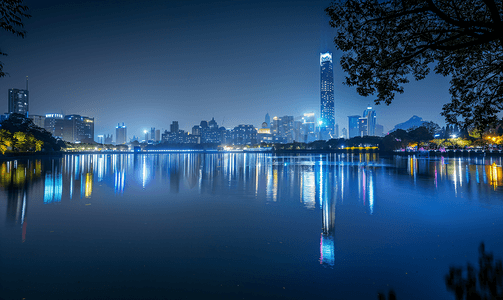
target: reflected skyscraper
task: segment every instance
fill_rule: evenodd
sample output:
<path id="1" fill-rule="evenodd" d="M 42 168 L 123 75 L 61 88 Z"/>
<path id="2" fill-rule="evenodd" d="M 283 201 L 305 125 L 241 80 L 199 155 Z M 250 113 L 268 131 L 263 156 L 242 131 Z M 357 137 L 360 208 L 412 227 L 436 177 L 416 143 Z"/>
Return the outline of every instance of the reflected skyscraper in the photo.
<path id="1" fill-rule="evenodd" d="M 320 124 L 320 133 L 322 139 L 330 139 L 334 134 L 335 119 L 334 96 L 334 86 L 333 71 L 332 52 L 320 53 L 320 78 L 321 76 L 320 84 L 321 104 L 320 113 L 321 117 L 319 122 Z"/>

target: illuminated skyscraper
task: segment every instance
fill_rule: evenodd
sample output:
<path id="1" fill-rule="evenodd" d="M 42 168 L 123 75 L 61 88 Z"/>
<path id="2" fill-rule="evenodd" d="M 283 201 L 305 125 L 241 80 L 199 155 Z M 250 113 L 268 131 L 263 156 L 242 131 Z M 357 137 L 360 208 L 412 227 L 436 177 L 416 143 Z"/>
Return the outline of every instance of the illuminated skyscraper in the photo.
<path id="1" fill-rule="evenodd" d="M 333 71 L 332 52 L 320 53 L 321 80 L 320 81 L 321 107 L 320 111 L 321 115 L 320 124 L 320 131 L 322 139 L 330 139 L 334 134 L 335 117 L 334 98 L 334 86 Z"/>
<path id="2" fill-rule="evenodd" d="M 363 113 L 363 118 L 365 118 L 368 120 L 366 121 L 367 127 L 367 134 L 365 135 L 371 136 L 375 136 L 376 122 L 376 112 L 369 106 Z"/>
<path id="3" fill-rule="evenodd" d="M 8 89 L 8 113 L 14 113 L 21 114 L 28 117 L 29 107 L 29 102 L 28 81 L 28 76 L 26 79 L 26 89 L 22 90 L 23 89 Z"/>
<path id="4" fill-rule="evenodd" d="M 125 144 L 127 141 L 127 127 L 126 127 L 123 122 L 121 126 L 119 123 L 117 127 L 116 125 L 116 144 Z"/>
<path id="5" fill-rule="evenodd" d="M 360 116 L 358 115 L 354 115 L 352 116 L 348 116 L 348 136 L 349 134 L 348 138 L 352 138 L 360 135 L 359 128 L 359 122 Z"/>

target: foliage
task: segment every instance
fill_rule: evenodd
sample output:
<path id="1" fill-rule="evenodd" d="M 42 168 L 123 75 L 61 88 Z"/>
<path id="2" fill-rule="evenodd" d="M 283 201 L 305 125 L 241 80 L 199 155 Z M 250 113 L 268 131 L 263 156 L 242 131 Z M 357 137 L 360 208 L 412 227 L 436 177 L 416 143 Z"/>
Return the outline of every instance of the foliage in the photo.
<path id="1" fill-rule="evenodd" d="M 24 38 L 27 33 L 22 29 L 23 27 L 22 19 L 32 17 L 27 13 L 28 7 L 23 4 L 23 0 L 0 0 L 0 27 L 8 32 Z M 3 64 L 4 63 L 0 62 L 0 77 L 3 77 L 7 74 L 3 72 Z M 0 55 L 8 55 L 0 50 Z"/>
<path id="2" fill-rule="evenodd" d="M 402 149 L 408 146 L 408 144 L 412 141 L 409 135 L 406 131 L 401 129 L 397 129 L 383 138 L 382 143 L 380 147 L 380 150 L 387 151 L 391 151 L 399 149 Z"/>
<path id="3" fill-rule="evenodd" d="M 12 147 L 13 141 L 12 136 L 10 132 L 4 129 L 0 129 L 0 152 L 3 154 Z"/>
<path id="4" fill-rule="evenodd" d="M 429 131 L 433 129 L 429 129 L 425 126 L 421 126 L 409 131 L 408 130 L 408 135 L 412 141 L 419 142 L 429 141 L 429 140 L 433 139 L 433 134 Z"/>
<path id="5" fill-rule="evenodd" d="M 463 268 L 459 267 L 450 267 L 449 273 L 445 277 L 446 286 L 448 290 L 455 294 L 457 300 L 468 299 L 466 300 L 477 299 L 503 299 L 503 266 L 501 260 L 494 261 L 493 253 L 486 253 L 484 243 L 479 246 L 479 268 L 478 275 L 472 264 L 467 264 L 467 275 L 465 279 L 463 276 Z"/>
<path id="6" fill-rule="evenodd" d="M 4 155 L 6 151 L 11 150 L 18 152 L 37 151 L 41 151 L 43 145 L 43 141 L 37 140 L 31 133 L 17 132 L 11 134 L 8 130 L 2 129 L 0 131 L 0 152 Z"/>
<path id="7" fill-rule="evenodd" d="M 472 141 L 470 139 L 458 138 L 454 138 L 449 140 L 453 143 L 452 144 L 462 148 L 467 147 L 471 145 L 472 145 Z"/>
<path id="8" fill-rule="evenodd" d="M 430 122 L 425 122 L 420 126 L 426 128 L 427 132 L 433 136 L 441 130 L 440 126 L 436 123 L 432 121 L 428 121 Z"/>
<path id="9" fill-rule="evenodd" d="M 40 150 L 49 151 L 59 151 L 64 143 L 55 139 L 49 132 L 42 128 L 36 126 L 31 119 L 27 118 L 22 115 L 18 114 L 11 114 L 9 118 L 1 123 L 1 128 L 6 130 L 10 132 L 21 132 L 27 134 L 31 134 L 33 138 L 44 143 L 39 146 L 44 148 Z"/>
<path id="10" fill-rule="evenodd" d="M 484 137 L 484 139 L 490 144 L 495 144 L 499 145 L 503 144 L 503 136 L 499 135 L 489 135 Z"/>
<path id="11" fill-rule="evenodd" d="M 451 102 L 444 105 L 442 114 L 450 124 L 456 124 L 466 128 L 472 126 L 483 129 L 497 120 L 497 115 L 503 108 L 503 38 L 501 16 L 502 0 L 476 0 L 472 1 L 452 0 L 421 1 L 413 0 L 385 0 L 381 1 L 369 0 L 334 0 L 331 5 L 325 10 L 331 19 L 330 25 L 338 30 L 334 41 L 337 48 L 344 51 L 340 61 L 343 70 L 348 74 L 345 83 L 350 86 L 355 86 L 358 93 L 363 96 L 369 96 L 377 93 L 376 104 L 383 102 L 390 105 L 396 93 L 404 93 L 403 85 L 409 82 L 409 74 L 416 80 L 424 79 L 429 73 L 431 64 L 436 63 L 433 70 L 440 75 L 451 76 L 450 85 Z"/>

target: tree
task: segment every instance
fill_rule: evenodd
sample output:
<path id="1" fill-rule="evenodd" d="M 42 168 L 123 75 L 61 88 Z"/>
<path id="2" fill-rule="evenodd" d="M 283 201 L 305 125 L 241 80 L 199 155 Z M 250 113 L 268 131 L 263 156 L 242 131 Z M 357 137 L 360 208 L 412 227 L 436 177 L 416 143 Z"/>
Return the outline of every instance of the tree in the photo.
<path id="1" fill-rule="evenodd" d="M 23 4 L 23 0 L 0 0 L 0 28 L 1 28 L 11 33 L 24 38 L 27 32 L 23 30 L 23 26 L 22 19 L 32 17 L 27 13 L 28 7 Z M 0 77 L 4 77 L 7 73 L 3 73 L 3 64 L 4 63 L 0 62 Z M 0 55 L 8 55 L 0 50 Z"/>
<path id="2" fill-rule="evenodd" d="M 4 129 L 0 129 L 0 152 L 3 154 L 12 147 L 13 141 L 12 135 L 9 131 Z"/>
<path id="3" fill-rule="evenodd" d="M 376 105 L 384 102 L 389 105 L 393 100 L 396 93 L 404 93 L 403 84 L 410 82 L 407 75 L 412 75 L 416 81 L 423 79 L 429 74 L 431 65 L 435 63 L 434 71 L 440 75 L 451 76 L 450 85 L 451 102 L 444 105 L 441 113 L 449 124 L 457 124 L 464 128 L 473 127 L 483 129 L 497 121 L 497 115 L 503 108 L 503 21 L 503 0 L 476 0 L 472 1 L 452 0 L 334 0 L 331 5 L 325 10 L 331 19 L 329 24 L 338 30 L 334 40 L 337 49 L 344 51 L 340 61 L 343 70 L 348 74 L 345 84 L 356 87 L 357 92 L 364 97 L 377 93 Z"/>
<path id="4" fill-rule="evenodd" d="M 432 140 L 434 136 L 426 126 L 420 126 L 412 130 L 408 131 L 408 134 L 411 140 L 418 143 Z"/>
<path id="5" fill-rule="evenodd" d="M 463 268 L 459 267 L 450 267 L 450 271 L 445 277 L 446 286 L 448 290 L 455 294 L 457 300 L 470 299 L 503 299 L 503 265 L 501 260 L 494 261 L 494 257 L 492 253 L 486 253 L 484 243 L 479 246 L 479 270 L 477 275 L 473 265 L 467 264 L 467 277 L 463 278 Z"/>
<path id="6" fill-rule="evenodd" d="M 8 130 L 10 132 L 22 132 L 27 134 L 31 134 L 35 139 L 43 142 L 44 151 L 59 151 L 64 144 L 62 141 L 59 141 L 54 138 L 51 133 L 42 128 L 36 126 L 31 119 L 19 114 L 11 114 L 8 119 L 3 121 L 1 124 L 2 129 Z"/>
<path id="7" fill-rule="evenodd" d="M 398 129 L 385 136 L 382 140 L 382 142 L 379 148 L 384 151 L 390 151 L 400 149 L 404 149 L 411 141 L 411 139 L 409 135 L 406 131 L 401 129 Z"/>
<path id="8" fill-rule="evenodd" d="M 437 133 L 441 131 L 441 130 L 440 126 L 432 121 L 428 121 L 430 122 L 424 122 L 421 126 L 426 128 L 429 133 L 434 136 Z"/>

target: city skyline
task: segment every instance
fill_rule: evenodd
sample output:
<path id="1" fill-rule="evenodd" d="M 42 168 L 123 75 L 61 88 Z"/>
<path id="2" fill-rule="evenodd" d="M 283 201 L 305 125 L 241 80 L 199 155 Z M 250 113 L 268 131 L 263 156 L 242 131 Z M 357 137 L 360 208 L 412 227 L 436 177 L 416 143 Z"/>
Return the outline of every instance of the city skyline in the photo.
<path id="1" fill-rule="evenodd" d="M 132 1 L 124 1 L 119 8 L 113 4 L 90 1 L 80 5 L 53 0 L 42 3 L 27 1 L 32 17 L 24 22 L 27 35 L 25 39 L 4 34 L 5 40 L 2 50 L 10 54 L 2 60 L 10 77 L 2 78 L 0 86 L 4 90 L 23 87 L 26 76 L 30 76 L 30 114 L 43 115 L 51 113 L 78 114 L 96 118 L 95 136 L 113 134 L 116 125 L 123 122 L 129 127 L 128 136 L 142 136 L 144 131 L 154 127 L 163 131 L 168 129 L 172 121 L 178 121 L 181 129 L 188 131 L 202 120 L 210 120 L 213 116 L 223 127 L 232 128 L 240 124 L 251 124 L 259 128 L 266 112 L 273 116 L 301 116 L 305 113 L 315 112 L 319 117 L 319 53 L 327 49 L 334 53 L 334 85 L 336 113 L 335 121 L 340 131 L 347 126 L 347 116 L 358 114 L 369 104 L 374 107 L 385 132 L 415 115 L 444 125 L 440 112 L 441 106 L 449 100 L 447 78 L 434 75 L 422 81 L 406 85 L 404 94 L 398 96 L 391 106 L 373 106 L 372 97 L 358 97 L 354 88 L 343 86 L 344 76 L 338 63 L 340 52 L 335 51 L 331 41 L 334 34 L 323 11 L 330 1 L 301 1 L 288 5 L 281 1 L 252 3 L 221 2 L 211 5 L 195 1 L 190 3 L 151 1 L 148 5 L 140 7 Z M 3 98 L 3 112 L 7 112 L 7 99 Z M 251 12 L 245 17 L 240 17 L 245 10 Z M 194 12 L 194 5 L 201 9 Z"/>

